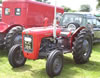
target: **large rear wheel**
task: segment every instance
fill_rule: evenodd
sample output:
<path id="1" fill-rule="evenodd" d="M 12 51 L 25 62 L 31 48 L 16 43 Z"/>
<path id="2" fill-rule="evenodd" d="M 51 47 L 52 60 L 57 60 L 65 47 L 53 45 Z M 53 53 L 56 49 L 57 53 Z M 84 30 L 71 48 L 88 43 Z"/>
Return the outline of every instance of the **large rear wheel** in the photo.
<path id="1" fill-rule="evenodd" d="M 22 44 L 22 32 L 23 28 L 21 26 L 18 26 L 14 27 L 7 33 L 6 38 L 6 48 L 9 50 L 13 45 L 18 44 Z"/>
<path id="2" fill-rule="evenodd" d="M 73 43 L 73 57 L 76 63 L 78 64 L 82 64 L 87 62 L 88 61 L 92 51 L 92 35 L 90 31 L 86 29 L 82 29 L 77 35 L 75 38 L 75 41 Z"/>

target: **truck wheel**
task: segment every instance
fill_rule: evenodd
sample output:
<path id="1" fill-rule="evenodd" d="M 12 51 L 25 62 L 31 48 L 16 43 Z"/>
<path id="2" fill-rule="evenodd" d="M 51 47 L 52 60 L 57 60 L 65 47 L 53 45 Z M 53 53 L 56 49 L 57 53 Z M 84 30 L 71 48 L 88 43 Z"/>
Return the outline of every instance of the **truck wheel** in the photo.
<path id="1" fill-rule="evenodd" d="M 21 45 L 17 45 L 19 44 L 15 45 L 10 49 L 8 56 L 8 58 L 10 65 L 14 68 L 19 67 L 24 65 L 26 61 L 26 58 L 24 58 L 21 47 Z"/>
<path id="2" fill-rule="evenodd" d="M 46 65 L 46 70 L 48 75 L 51 77 L 59 75 L 62 70 L 63 66 L 63 55 L 59 50 L 56 50 L 52 51 L 48 57 Z"/>
<path id="3" fill-rule="evenodd" d="M 73 22 L 74 23 L 69 23 L 67 26 L 67 27 L 71 25 L 75 25 L 76 29 L 80 27 L 81 26 L 77 23 Z"/>
<path id="4" fill-rule="evenodd" d="M 10 30 L 6 36 L 6 48 L 9 50 L 13 45 L 17 44 L 21 44 L 22 42 L 22 32 L 23 28 L 19 26 L 15 26 L 17 27 L 14 27 Z"/>
<path id="5" fill-rule="evenodd" d="M 82 29 L 75 38 L 75 41 L 73 43 L 73 57 L 76 63 L 79 64 L 83 64 L 87 62 L 88 61 L 92 51 L 92 36 L 91 32 L 85 29 Z"/>

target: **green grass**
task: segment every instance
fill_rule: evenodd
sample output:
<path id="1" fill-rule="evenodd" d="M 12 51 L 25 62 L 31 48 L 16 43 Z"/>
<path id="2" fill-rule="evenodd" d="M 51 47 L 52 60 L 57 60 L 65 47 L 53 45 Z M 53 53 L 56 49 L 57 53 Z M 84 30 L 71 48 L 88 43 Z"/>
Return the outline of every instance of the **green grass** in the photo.
<path id="1" fill-rule="evenodd" d="M 93 48 L 93 51 L 89 62 L 85 64 L 81 65 L 75 64 L 72 57 L 72 54 L 66 54 L 65 57 L 64 62 L 64 66 L 62 71 L 60 75 L 61 76 L 54 77 L 57 78 L 100 78 L 100 44 L 95 44 Z M 31 60 L 27 60 L 27 62 L 26 62 L 25 66 L 17 68 L 12 68 L 9 63 L 8 60 L 7 55 L 8 55 L 6 51 L 0 51 L 0 78 L 49 78 L 46 73 L 45 68 L 46 60 L 37 60 L 35 61 Z"/>

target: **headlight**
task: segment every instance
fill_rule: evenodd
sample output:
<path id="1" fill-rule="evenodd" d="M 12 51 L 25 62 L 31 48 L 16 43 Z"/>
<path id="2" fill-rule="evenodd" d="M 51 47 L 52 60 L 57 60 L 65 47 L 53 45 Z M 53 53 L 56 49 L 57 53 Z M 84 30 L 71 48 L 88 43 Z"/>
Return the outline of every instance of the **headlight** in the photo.
<path id="1" fill-rule="evenodd" d="M 33 50 L 33 40 L 32 36 L 28 35 L 25 35 L 24 38 L 24 50 L 28 52 L 32 52 Z"/>
<path id="2" fill-rule="evenodd" d="M 25 37 L 24 40 L 27 42 L 31 42 L 33 40 L 29 37 Z"/>
<path id="3" fill-rule="evenodd" d="M 68 26 L 68 30 L 74 32 L 76 30 L 76 26 L 73 24 L 69 24 Z"/>

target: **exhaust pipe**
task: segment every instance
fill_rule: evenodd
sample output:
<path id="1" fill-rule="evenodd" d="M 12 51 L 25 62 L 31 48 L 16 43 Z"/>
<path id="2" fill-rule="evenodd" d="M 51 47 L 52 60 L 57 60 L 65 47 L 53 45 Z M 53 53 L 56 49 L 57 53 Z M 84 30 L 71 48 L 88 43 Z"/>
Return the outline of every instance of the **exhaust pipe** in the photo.
<path id="1" fill-rule="evenodd" d="M 55 41 L 56 38 L 56 0 L 55 0 L 55 4 L 54 15 L 53 28 L 53 35 Z"/>

